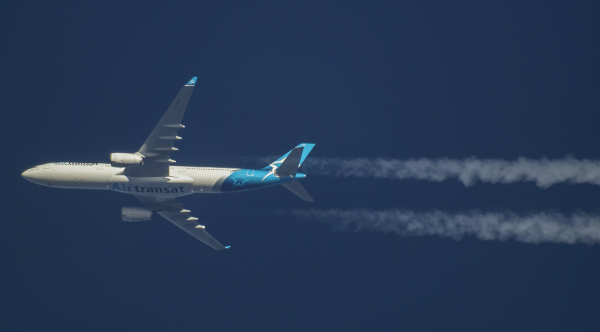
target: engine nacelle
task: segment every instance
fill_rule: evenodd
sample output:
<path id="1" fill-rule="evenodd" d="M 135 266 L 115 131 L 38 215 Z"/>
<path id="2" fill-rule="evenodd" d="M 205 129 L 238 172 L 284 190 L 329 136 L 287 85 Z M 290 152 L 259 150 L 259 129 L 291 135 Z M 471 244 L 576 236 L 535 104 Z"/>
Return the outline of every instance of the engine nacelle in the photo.
<path id="1" fill-rule="evenodd" d="M 150 220 L 153 218 L 154 212 L 145 208 L 135 207 L 123 207 L 121 212 L 123 221 L 134 222 L 139 221 Z"/>
<path id="2" fill-rule="evenodd" d="M 110 155 L 111 163 L 112 165 L 119 166 L 136 166 L 143 165 L 143 157 L 135 154 L 121 153 L 113 153 Z"/>

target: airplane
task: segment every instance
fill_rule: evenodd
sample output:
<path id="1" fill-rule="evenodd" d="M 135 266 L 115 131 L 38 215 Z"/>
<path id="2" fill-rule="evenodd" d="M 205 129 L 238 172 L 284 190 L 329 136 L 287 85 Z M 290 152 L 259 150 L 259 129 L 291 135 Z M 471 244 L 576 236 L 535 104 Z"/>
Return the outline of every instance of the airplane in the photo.
<path id="1" fill-rule="evenodd" d="M 172 145 L 181 138 L 178 134 L 179 129 L 185 128 L 181 122 L 189 100 L 198 78 L 194 77 L 182 88 L 159 122 L 138 151 L 134 153 L 111 153 L 109 163 L 93 163 L 61 162 L 47 163 L 30 168 L 21 174 L 25 179 L 36 184 L 55 188 L 108 190 L 133 195 L 144 203 L 146 207 L 122 207 L 121 216 L 124 221 L 134 222 L 152 219 L 155 212 L 196 238 L 216 250 L 228 249 L 208 233 L 203 225 L 197 224 L 198 218 L 190 216 L 191 213 L 175 198 L 193 194 L 222 193 L 238 192 L 282 185 L 304 200 L 310 202 L 315 202 L 298 180 L 306 178 L 306 174 L 298 173 L 298 169 L 313 148 L 314 144 L 302 143 L 264 168 L 260 169 L 250 169 L 215 167 L 173 166 L 176 161 L 171 159 L 171 153 L 178 150 Z"/>

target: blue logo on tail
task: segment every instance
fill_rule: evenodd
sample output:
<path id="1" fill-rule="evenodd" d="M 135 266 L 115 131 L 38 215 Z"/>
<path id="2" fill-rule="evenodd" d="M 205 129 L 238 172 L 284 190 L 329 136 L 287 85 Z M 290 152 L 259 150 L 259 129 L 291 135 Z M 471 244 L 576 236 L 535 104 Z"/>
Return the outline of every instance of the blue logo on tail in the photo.
<path id="1" fill-rule="evenodd" d="M 193 85 L 191 86 L 195 85 L 196 81 L 197 81 L 197 77 L 193 77 L 186 85 Z"/>

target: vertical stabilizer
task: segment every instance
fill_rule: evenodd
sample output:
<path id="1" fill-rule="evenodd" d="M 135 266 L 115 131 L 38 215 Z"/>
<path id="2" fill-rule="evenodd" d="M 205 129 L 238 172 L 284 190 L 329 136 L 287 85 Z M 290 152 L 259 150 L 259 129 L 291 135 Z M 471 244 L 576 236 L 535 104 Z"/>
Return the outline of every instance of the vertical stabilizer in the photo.
<path id="1" fill-rule="evenodd" d="M 279 168 L 279 166 L 295 149 L 299 148 L 303 148 L 301 155 L 299 159 L 298 167 L 300 167 L 306 158 L 313 148 L 314 148 L 315 144 L 307 143 L 301 143 L 294 149 L 285 154 L 272 163 L 268 166 L 262 169 L 266 169 L 268 170 L 272 169 L 272 165 L 277 165 Z"/>

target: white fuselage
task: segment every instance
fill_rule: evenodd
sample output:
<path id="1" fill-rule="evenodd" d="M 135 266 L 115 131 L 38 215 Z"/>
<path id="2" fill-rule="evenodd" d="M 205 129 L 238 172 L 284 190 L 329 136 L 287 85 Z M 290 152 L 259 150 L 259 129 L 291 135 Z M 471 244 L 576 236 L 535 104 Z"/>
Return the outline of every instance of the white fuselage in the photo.
<path id="1" fill-rule="evenodd" d="M 136 195 L 155 197 L 176 197 L 199 193 L 220 193 L 220 183 L 239 168 L 233 168 L 170 166 L 170 176 L 162 177 L 133 177 L 124 175 L 125 167 L 114 167 L 110 164 L 98 163 L 49 163 L 34 167 L 24 172 L 23 177 L 30 181 L 41 185 L 59 188 L 80 189 L 94 189 L 109 190 Z"/>

